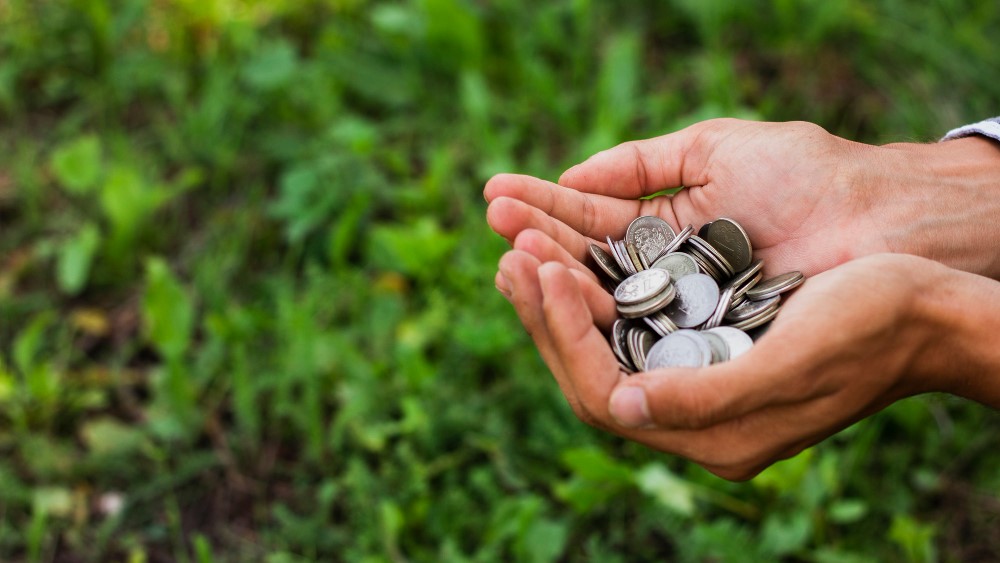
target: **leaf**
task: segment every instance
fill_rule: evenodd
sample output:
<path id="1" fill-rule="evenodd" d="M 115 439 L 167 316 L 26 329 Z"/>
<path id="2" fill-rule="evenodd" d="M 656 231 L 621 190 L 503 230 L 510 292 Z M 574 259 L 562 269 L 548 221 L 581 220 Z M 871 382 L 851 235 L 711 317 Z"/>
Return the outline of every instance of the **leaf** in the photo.
<path id="1" fill-rule="evenodd" d="M 548 562 L 557 560 L 563 553 L 568 535 L 569 530 L 566 522 L 547 518 L 539 518 L 532 523 L 525 532 L 520 542 L 525 560 L 535 562 Z"/>
<path id="2" fill-rule="evenodd" d="M 907 560 L 913 562 L 929 562 L 938 560 L 933 540 L 936 534 L 936 527 L 932 524 L 923 524 L 904 514 L 894 516 L 889 532 L 889 538 L 901 548 Z"/>
<path id="3" fill-rule="evenodd" d="M 72 238 L 64 242 L 59 248 L 57 258 L 57 280 L 60 288 L 66 295 L 76 295 L 84 288 L 88 280 L 94 255 L 98 248 L 101 241 L 101 233 L 95 225 L 88 223 Z"/>
<path id="4" fill-rule="evenodd" d="M 125 424 L 113 418 L 104 417 L 87 421 L 81 429 L 80 434 L 84 443 L 92 453 L 100 455 L 113 454 L 125 454 L 137 450 L 143 443 L 143 433 L 134 427 Z"/>
<path id="5" fill-rule="evenodd" d="M 42 514 L 56 516 L 67 516 L 71 514 L 73 507 L 73 500 L 71 491 L 63 487 L 41 487 L 34 490 L 33 504 L 34 512 Z"/>
<path id="6" fill-rule="evenodd" d="M 636 482 L 640 490 L 655 499 L 661 504 L 671 510 L 683 516 L 693 516 L 695 509 L 693 489 L 689 483 L 673 474 L 661 463 L 651 463 L 643 468 L 636 476 Z"/>
<path id="7" fill-rule="evenodd" d="M 142 308 L 145 337 L 164 357 L 174 360 L 178 359 L 187 351 L 194 324 L 194 306 L 191 298 L 171 271 L 165 261 L 159 258 L 150 258 L 146 264 L 146 287 Z"/>
<path id="8" fill-rule="evenodd" d="M 799 510 L 788 514 L 775 512 L 768 515 L 763 525 L 761 532 L 760 547 L 767 553 L 777 556 L 791 555 L 805 547 L 813 530 L 812 521 L 808 512 Z"/>
<path id="9" fill-rule="evenodd" d="M 630 486 L 633 482 L 633 472 L 631 468 L 613 459 L 603 451 L 595 447 L 584 447 L 564 451 L 561 456 L 563 464 L 572 470 L 574 474 L 585 479 L 605 483 L 613 483 Z"/>
<path id="10" fill-rule="evenodd" d="M 260 90 L 271 90 L 287 84 L 292 78 L 298 67 L 298 61 L 297 54 L 293 46 L 288 41 L 280 40 L 260 48 L 253 59 L 248 62 L 242 69 L 242 75 L 249 85 Z"/>
<path id="11" fill-rule="evenodd" d="M 85 135 L 61 145 L 54 151 L 50 160 L 50 165 L 59 183 L 68 191 L 76 195 L 85 195 L 96 187 L 102 173 L 102 151 L 100 141 L 95 135 Z"/>
<path id="12" fill-rule="evenodd" d="M 844 499 L 832 503 L 827 512 L 829 519 L 834 522 L 840 524 L 848 524 L 853 523 L 863 518 L 867 515 L 869 508 L 868 503 L 860 499 Z"/>

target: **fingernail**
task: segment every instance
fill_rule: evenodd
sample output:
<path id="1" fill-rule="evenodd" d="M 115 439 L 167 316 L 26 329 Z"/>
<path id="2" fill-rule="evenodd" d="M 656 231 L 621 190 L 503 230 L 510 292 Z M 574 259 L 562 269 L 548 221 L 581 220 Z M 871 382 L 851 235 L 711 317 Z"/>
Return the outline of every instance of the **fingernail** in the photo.
<path id="1" fill-rule="evenodd" d="M 512 292 L 511 292 L 509 284 L 505 278 L 502 278 L 500 282 L 495 285 L 496 289 L 503 295 L 508 299 L 512 297 Z"/>
<path id="2" fill-rule="evenodd" d="M 638 428 L 651 425 L 651 418 L 645 392 L 641 387 L 627 386 L 618 389 L 612 394 L 609 404 L 610 413 L 618 423 L 627 428 Z"/>
<path id="3" fill-rule="evenodd" d="M 495 287 L 507 298 L 511 298 L 513 295 L 513 285 L 510 280 L 508 276 L 500 269 L 500 277 L 496 279 Z"/>

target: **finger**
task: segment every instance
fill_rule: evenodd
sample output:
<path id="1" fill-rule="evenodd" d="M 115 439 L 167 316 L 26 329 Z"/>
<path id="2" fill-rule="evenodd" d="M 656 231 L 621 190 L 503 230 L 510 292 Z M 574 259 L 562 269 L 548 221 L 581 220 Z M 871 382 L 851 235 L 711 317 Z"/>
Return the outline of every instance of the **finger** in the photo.
<path id="1" fill-rule="evenodd" d="M 504 254 L 501 258 L 498 267 L 500 274 L 505 280 L 511 292 L 510 300 L 522 324 L 535 343 L 541 356 L 552 373 L 565 397 L 575 412 L 580 412 L 579 403 L 572 386 L 565 376 L 565 370 L 561 364 L 559 357 L 554 351 L 544 318 L 541 289 L 538 278 L 538 269 L 541 264 L 535 257 L 523 251 L 513 250 Z"/>
<path id="2" fill-rule="evenodd" d="M 511 242 L 517 238 L 518 234 L 527 229 L 535 229 L 545 233 L 579 262 L 583 263 L 588 255 L 590 240 L 561 221 L 522 201 L 507 197 L 500 197 L 491 202 L 487 210 L 487 220 L 493 230 Z"/>
<path id="3" fill-rule="evenodd" d="M 785 340 L 769 339 L 737 359 L 701 369 L 677 368 L 656 370 L 637 374 L 622 383 L 611 396 L 609 409 L 620 425 L 630 428 L 653 427 L 659 428 L 699 430 L 726 423 L 763 409 L 808 400 L 822 391 L 813 387 L 807 375 L 798 367 L 793 350 L 788 350 Z"/>
<path id="4" fill-rule="evenodd" d="M 504 197 L 516 199 L 540 210 L 545 214 L 555 218 L 581 234 L 601 241 L 608 235 L 620 237 L 631 220 L 640 214 L 640 202 L 636 200 L 626 200 L 601 195 L 589 194 L 526 175 L 502 174 L 490 179 L 483 192 L 488 202 Z"/>
<path id="5" fill-rule="evenodd" d="M 575 270 L 570 270 L 571 274 L 575 277 L 588 308 L 591 312 L 594 324 L 605 333 L 609 333 L 614 322 L 619 317 L 614 297 L 602 287 L 583 274 Z"/>
<path id="6" fill-rule="evenodd" d="M 708 164 L 715 146 L 723 139 L 737 129 L 747 126 L 750 122 L 734 119 L 714 119 L 695 124 L 677 132 L 646 140 L 627 142 L 596 154 L 584 162 L 569 169 L 559 178 L 559 184 L 585 192 L 629 199 L 635 199 L 664 189 L 683 186 L 700 186 L 709 182 Z"/>
<path id="7" fill-rule="evenodd" d="M 522 250 L 533 255 L 542 263 L 552 261 L 558 262 L 586 276 L 594 282 L 598 284 L 598 277 L 591 269 L 583 264 L 581 260 L 572 255 L 562 246 L 547 234 L 539 230 L 530 228 L 520 232 L 516 237 L 513 245 L 515 249 Z"/>
<path id="8" fill-rule="evenodd" d="M 547 262 L 539 268 L 538 275 L 543 297 L 544 318 L 553 349 L 565 371 L 566 378 L 573 387 L 583 413 L 578 413 L 586 423 L 604 428 L 612 421 L 608 413 L 608 399 L 616 384 L 626 376 L 621 370 L 605 338 L 597 328 L 576 280 L 566 267 L 556 262 Z"/>

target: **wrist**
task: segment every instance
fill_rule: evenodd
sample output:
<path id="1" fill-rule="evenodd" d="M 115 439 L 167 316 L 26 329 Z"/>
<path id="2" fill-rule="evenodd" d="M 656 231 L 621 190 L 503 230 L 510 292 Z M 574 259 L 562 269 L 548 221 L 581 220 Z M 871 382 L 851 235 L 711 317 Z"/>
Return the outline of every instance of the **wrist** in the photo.
<path id="1" fill-rule="evenodd" d="M 915 325 L 922 327 L 923 343 L 912 364 L 928 387 L 922 391 L 942 391 L 1000 408 L 1000 349 L 997 345 L 995 335 L 1000 333 L 1000 283 L 981 276 L 944 267 L 939 264 L 928 264 L 927 289 L 919 293 L 914 302 Z"/>
<path id="2" fill-rule="evenodd" d="M 930 258 L 955 268 L 996 278 L 1000 278 L 1000 225 L 1000 143 L 980 137 L 967 137 L 933 144 L 901 143 L 872 148 L 869 170 L 861 179 L 870 185 L 860 187 L 868 196 L 870 217 L 886 250 Z"/>

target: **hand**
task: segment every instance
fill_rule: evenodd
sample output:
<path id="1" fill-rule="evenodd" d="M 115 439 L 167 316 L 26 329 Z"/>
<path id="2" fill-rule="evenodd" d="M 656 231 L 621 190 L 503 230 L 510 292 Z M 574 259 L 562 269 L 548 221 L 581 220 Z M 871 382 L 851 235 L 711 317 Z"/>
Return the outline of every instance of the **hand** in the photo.
<path id="1" fill-rule="evenodd" d="M 1000 145 L 978 137 L 933 144 L 898 144 L 879 147 L 844 140 L 808 123 L 760 123 L 729 119 L 704 121 L 681 131 L 653 139 L 626 143 L 598 154 L 565 172 L 557 185 L 527 176 L 503 175 L 492 178 L 483 192 L 490 204 L 486 218 L 494 230 L 512 242 L 524 229 L 540 230 L 565 250 L 554 258 L 588 276 L 585 266 L 588 243 L 609 235 L 621 239 L 630 220 L 640 215 L 658 215 L 680 229 L 690 223 L 696 227 L 721 216 L 734 218 L 745 227 L 769 275 L 797 269 L 810 276 L 857 257 L 884 252 L 908 253 L 928 257 L 967 271 L 1000 278 L 1000 198 L 996 197 L 1000 172 Z M 687 187 L 676 195 L 641 201 L 639 197 L 677 186 Z"/>
<path id="2" fill-rule="evenodd" d="M 749 352 L 733 360 L 702 369 L 666 369 L 626 376 L 619 368 L 602 331 L 613 318 L 613 299 L 607 293 L 591 292 L 589 278 L 557 262 L 542 263 L 530 253 L 515 248 L 500 260 L 500 272 L 511 291 L 509 297 L 578 417 L 588 423 L 659 450 L 685 456 L 721 477 L 737 480 L 749 478 L 776 461 L 788 457 L 901 398 L 928 391 L 946 391 L 1000 406 L 1000 356 L 992 342 L 1000 316 L 1000 283 L 950 269 L 935 262 L 911 256 L 879 255 L 857 260 L 812 277 L 788 299 L 766 335 Z"/>

